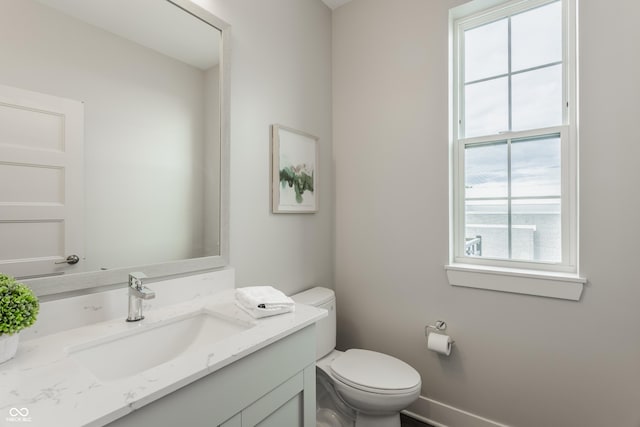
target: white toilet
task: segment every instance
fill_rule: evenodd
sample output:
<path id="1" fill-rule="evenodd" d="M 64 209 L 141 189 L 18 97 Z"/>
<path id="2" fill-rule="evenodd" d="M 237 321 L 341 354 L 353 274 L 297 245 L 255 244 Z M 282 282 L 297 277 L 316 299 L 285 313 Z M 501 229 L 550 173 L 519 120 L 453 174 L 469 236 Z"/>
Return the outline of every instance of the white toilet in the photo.
<path id="1" fill-rule="evenodd" d="M 406 363 L 386 354 L 360 349 L 351 349 L 344 352 L 335 350 L 336 338 L 336 308 L 335 294 L 331 289 L 316 287 L 292 296 L 295 302 L 326 309 L 330 314 L 316 324 L 317 342 L 316 356 L 317 360 L 316 379 L 317 407 L 317 427 L 400 427 L 400 419 L 399 412 L 417 399 L 421 389 L 421 379 L 419 373 Z"/>

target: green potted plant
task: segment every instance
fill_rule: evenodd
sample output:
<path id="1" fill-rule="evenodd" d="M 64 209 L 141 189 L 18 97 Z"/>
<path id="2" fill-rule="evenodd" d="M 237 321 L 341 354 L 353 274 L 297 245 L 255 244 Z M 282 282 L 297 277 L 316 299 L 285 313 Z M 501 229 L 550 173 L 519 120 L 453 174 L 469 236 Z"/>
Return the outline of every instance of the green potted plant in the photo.
<path id="1" fill-rule="evenodd" d="M 12 277 L 4 274 L 0 274 L 0 364 L 12 358 L 16 354 L 19 337 L 19 331 L 30 326 L 35 322 L 39 309 L 39 303 L 37 298 L 29 288 Z"/>

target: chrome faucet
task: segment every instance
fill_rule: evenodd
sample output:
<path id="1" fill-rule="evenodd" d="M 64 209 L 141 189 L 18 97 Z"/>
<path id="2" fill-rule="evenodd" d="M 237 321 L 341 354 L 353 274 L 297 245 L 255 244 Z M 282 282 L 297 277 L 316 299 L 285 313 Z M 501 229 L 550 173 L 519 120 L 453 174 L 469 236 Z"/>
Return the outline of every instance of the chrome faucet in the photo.
<path id="1" fill-rule="evenodd" d="M 142 272 L 134 272 L 129 274 L 129 278 L 128 297 L 129 301 L 128 306 L 128 316 L 126 320 L 128 322 L 133 322 L 142 320 L 144 317 L 142 314 L 142 300 L 147 300 L 155 298 L 155 292 L 143 285 L 142 280 L 148 277 Z"/>

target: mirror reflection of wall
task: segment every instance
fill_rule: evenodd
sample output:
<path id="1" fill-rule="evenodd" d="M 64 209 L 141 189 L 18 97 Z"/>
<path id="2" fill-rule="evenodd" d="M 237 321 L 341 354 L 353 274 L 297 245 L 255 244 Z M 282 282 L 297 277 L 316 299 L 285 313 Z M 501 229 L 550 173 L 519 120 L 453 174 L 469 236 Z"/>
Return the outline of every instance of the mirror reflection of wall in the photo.
<path id="1" fill-rule="evenodd" d="M 1 0 L 0 27 L 0 84 L 79 101 L 84 104 L 84 192 L 83 197 L 84 225 L 81 231 L 85 248 L 78 254 L 82 260 L 76 266 L 60 265 L 58 272 L 72 273 L 158 263 L 220 254 L 220 133 L 218 49 L 220 42 L 219 31 L 168 2 L 153 0 L 91 1 L 71 0 Z M 188 55 L 190 47 L 202 47 L 208 58 L 202 59 L 196 54 L 178 59 L 169 56 L 171 51 Z M 63 259 L 74 249 L 57 247 L 57 253 L 46 253 L 48 257 Z M 38 239 L 33 230 L 13 238 Z M 183 40 L 178 37 L 188 34 L 196 38 Z"/>

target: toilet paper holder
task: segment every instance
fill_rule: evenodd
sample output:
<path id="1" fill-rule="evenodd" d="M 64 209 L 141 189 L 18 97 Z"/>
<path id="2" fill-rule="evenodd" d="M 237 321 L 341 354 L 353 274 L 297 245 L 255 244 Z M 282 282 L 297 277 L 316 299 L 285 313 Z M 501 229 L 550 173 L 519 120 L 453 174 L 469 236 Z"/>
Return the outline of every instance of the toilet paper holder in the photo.
<path id="1" fill-rule="evenodd" d="M 434 325 L 429 325 L 425 326 L 425 337 L 429 338 L 428 337 L 429 333 L 432 332 L 445 332 L 447 328 L 447 326 L 446 322 L 441 320 L 437 320 Z M 455 341 L 452 340 L 452 345 Z"/>

